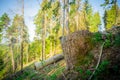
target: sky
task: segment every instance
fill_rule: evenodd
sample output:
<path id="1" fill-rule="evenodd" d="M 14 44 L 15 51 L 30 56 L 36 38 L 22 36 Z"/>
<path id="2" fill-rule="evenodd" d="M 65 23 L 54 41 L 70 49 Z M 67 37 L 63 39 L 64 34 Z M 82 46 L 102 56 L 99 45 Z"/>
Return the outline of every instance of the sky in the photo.
<path id="1" fill-rule="evenodd" d="M 35 15 L 37 14 L 39 9 L 40 9 L 40 5 L 39 2 L 40 4 L 42 0 L 24 0 L 24 13 L 25 23 L 28 27 L 28 32 L 30 37 L 29 37 L 31 42 L 32 41 L 33 41 L 35 33 L 35 29 L 34 20 Z M 12 21 L 13 17 L 14 19 L 15 14 L 21 14 L 21 7 L 22 5 L 21 0 L 0 0 L 0 16 L 2 16 L 2 14 L 7 13 Z"/>
<path id="2" fill-rule="evenodd" d="M 39 9 L 40 9 L 40 2 L 41 4 L 42 0 L 24 0 L 24 13 L 25 23 L 28 27 L 28 32 L 30 37 L 29 37 L 31 42 L 32 41 L 33 41 L 35 35 L 35 31 L 34 18 L 36 14 L 37 14 Z M 21 14 L 21 0 L 0 0 L 0 15 L 1 17 L 3 13 L 7 13 L 12 21 L 13 17 L 14 19 L 15 14 Z M 92 5 L 93 9 L 94 12 L 98 11 L 100 13 L 101 17 L 103 16 L 104 12 L 103 7 L 99 6 L 104 3 L 104 0 L 88 0 L 91 5 Z M 120 0 L 118 0 L 118 4 L 120 5 Z M 103 23 L 103 21 L 101 26 L 103 27 L 104 26 Z"/>

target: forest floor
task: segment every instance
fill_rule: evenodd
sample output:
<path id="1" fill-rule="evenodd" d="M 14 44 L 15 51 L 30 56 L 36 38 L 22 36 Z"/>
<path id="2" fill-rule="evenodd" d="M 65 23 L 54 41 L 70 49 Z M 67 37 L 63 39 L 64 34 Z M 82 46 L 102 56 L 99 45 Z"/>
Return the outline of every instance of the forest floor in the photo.
<path id="1" fill-rule="evenodd" d="M 65 67 L 65 62 L 66 61 L 62 60 L 57 63 L 52 64 L 38 71 L 34 70 L 34 63 L 32 63 L 27 66 L 23 69 L 23 73 L 19 72 L 17 72 L 15 77 L 11 79 L 14 80 L 56 80 L 57 76 L 58 78 L 60 74 L 64 71 Z"/>

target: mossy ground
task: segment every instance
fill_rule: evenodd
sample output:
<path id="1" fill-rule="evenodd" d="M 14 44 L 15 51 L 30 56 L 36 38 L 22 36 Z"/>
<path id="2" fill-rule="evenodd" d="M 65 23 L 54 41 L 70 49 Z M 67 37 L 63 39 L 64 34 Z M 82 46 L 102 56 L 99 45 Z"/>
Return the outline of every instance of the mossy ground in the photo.
<path id="1" fill-rule="evenodd" d="M 64 71 L 65 67 L 65 61 L 63 60 L 57 63 L 52 64 L 46 67 L 39 71 L 34 70 L 34 63 L 31 64 L 27 66 L 23 69 L 23 73 L 19 72 L 16 72 L 15 76 L 13 77 L 9 77 L 4 80 L 56 80 L 59 75 Z"/>

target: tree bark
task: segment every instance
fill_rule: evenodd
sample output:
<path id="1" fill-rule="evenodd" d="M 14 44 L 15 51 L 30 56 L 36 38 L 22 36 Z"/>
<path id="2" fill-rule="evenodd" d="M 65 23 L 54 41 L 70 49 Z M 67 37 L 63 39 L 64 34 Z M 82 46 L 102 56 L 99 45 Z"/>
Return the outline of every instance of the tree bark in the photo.
<path id="1" fill-rule="evenodd" d="M 22 0 L 22 19 L 23 17 L 22 21 L 21 32 L 21 72 L 23 72 L 23 44 L 24 40 L 23 39 L 23 35 L 24 23 L 24 0 Z"/>
<path id="2" fill-rule="evenodd" d="M 43 26 L 42 39 L 42 60 L 45 60 L 45 43 L 46 31 L 46 21 L 45 23 L 46 17 L 45 12 L 44 10 L 43 19 L 43 23 L 42 21 Z"/>
<path id="3" fill-rule="evenodd" d="M 12 65 L 13 75 L 15 72 L 15 64 L 14 59 L 13 46 L 11 42 L 10 47 L 11 59 Z"/>
<path id="4" fill-rule="evenodd" d="M 43 62 L 36 62 L 34 65 L 35 70 L 39 70 L 49 65 L 59 61 L 63 59 L 64 59 L 64 58 L 63 54 L 58 54 L 48 59 Z"/>
<path id="5" fill-rule="evenodd" d="M 27 51 L 26 55 L 27 53 L 26 60 L 27 58 L 27 62 L 28 64 L 29 54 L 29 44 L 27 44 Z"/>
<path id="6" fill-rule="evenodd" d="M 69 24 L 69 0 L 65 0 L 66 2 L 65 1 L 66 13 L 66 19 L 65 24 L 66 22 L 66 30 L 68 35 L 70 33 Z"/>

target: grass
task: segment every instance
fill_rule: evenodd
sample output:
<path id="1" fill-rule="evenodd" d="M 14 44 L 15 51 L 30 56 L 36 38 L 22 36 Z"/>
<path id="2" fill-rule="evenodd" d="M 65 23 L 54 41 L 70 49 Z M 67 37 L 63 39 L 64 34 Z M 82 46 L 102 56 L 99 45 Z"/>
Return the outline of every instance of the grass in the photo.
<path id="1" fill-rule="evenodd" d="M 17 74 L 16 72 L 16 77 L 15 77 L 11 80 L 56 80 L 57 77 L 62 73 L 65 68 L 65 64 L 64 60 L 61 61 L 55 64 L 52 64 L 46 67 L 39 71 L 34 70 L 34 68 L 33 63 L 28 65 L 24 68 L 24 70 L 22 74 L 18 72 Z"/>

